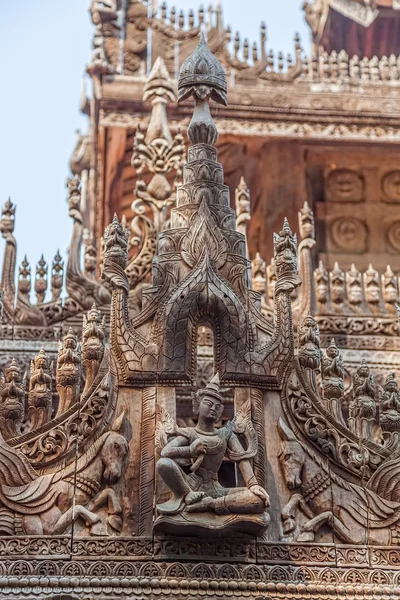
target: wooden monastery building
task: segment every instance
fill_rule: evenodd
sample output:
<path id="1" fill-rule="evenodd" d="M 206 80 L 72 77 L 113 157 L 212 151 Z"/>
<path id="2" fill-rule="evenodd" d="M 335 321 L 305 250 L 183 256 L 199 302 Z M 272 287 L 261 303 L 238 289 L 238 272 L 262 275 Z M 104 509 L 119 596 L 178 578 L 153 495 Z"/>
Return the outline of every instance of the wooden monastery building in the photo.
<path id="1" fill-rule="evenodd" d="M 313 39 L 306 49 L 295 35 L 291 56 L 268 48 L 265 23 L 260 24 L 259 42 L 252 44 L 226 26 L 221 6 L 183 12 L 143 0 L 90 0 L 93 25 L 92 55 L 86 71 L 91 93 L 83 89 L 79 107 L 87 117 L 87 131 L 79 133 L 71 157 L 67 189 L 69 218 L 74 222 L 68 256 L 17 265 L 18 219 L 11 199 L 1 208 L 0 231 L 4 240 L 0 335 L 0 599 L 99 600 L 158 598 L 313 600 L 346 598 L 387 600 L 400 597 L 400 308 L 400 0 L 308 0 L 302 8 Z"/>

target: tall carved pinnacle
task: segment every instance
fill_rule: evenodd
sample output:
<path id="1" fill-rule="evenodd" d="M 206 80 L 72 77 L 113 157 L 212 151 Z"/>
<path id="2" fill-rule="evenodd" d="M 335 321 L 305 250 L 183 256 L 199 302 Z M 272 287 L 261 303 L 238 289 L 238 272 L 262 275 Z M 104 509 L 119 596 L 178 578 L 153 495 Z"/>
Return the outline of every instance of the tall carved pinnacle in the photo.
<path id="1" fill-rule="evenodd" d="M 211 116 L 209 105 L 210 98 L 221 105 L 227 105 L 227 89 L 226 76 L 222 65 L 209 49 L 203 33 L 202 32 L 198 46 L 193 53 L 186 59 L 181 68 L 178 85 L 178 101 L 181 102 L 191 96 L 195 98 L 195 108 L 192 120 L 188 128 L 188 135 L 192 145 L 201 143 L 214 145 L 218 137 L 218 132 Z"/>

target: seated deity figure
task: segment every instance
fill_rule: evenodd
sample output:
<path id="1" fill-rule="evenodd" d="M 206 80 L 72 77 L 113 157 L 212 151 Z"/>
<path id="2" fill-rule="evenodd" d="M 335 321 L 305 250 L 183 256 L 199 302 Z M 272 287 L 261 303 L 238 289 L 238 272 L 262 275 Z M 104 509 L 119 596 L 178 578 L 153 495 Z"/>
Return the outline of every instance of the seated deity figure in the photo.
<path id="1" fill-rule="evenodd" d="M 269 517 L 265 512 L 269 504 L 269 497 L 265 489 L 257 483 L 251 461 L 257 451 L 257 439 L 250 417 L 239 413 L 234 420 L 219 428 L 214 427 L 223 413 L 223 398 L 220 393 L 218 374 L 203 389 L 197 391 L 193 398 L 193 409 L 199 420 L 195 427 L 180 428 L 170 421 L 164 428 L 167 439 L 157 463 L 157 472 L 172 493 L 171 499 L 156 506 L 161 520 L 163 516 L 181 516 L 185 521 L 207 519 L 210 514 L 227 517 L 232 526 L 232 515 L 237 515 L 238 527 L 229 527 L 237 531 L 246 529 L 240 516 L 258 516 L 258 525 L 265 529 L 269 521 Z M 225 458 L 237 464 L 247 487 L 229 488 L 223 487 L 218 480 L 218 472 Z M 219 523 L 214 519 L 211 523 L 212 529 L 224 528 L 224 522 Z M 243 447 L 236 433 L 242 433 L 246 440 L 247 449 Z"/>

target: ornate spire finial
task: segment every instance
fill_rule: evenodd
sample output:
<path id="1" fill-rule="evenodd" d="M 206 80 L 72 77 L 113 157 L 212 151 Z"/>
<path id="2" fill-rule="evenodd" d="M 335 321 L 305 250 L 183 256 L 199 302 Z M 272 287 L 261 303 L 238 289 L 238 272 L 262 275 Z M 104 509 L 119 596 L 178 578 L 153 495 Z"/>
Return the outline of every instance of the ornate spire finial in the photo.
<path id="1" fill-rule="evenodd" d="M 14 230 L 15 222 L 15 214 L 16 206 L 12 203 L 9 197 L 4 206 L 1 210 L 0 231 L 4 238 L 8 236 L 6 235 L 12 234 Z"/>
<path id="2" fill-rule="evenodd" d="M 223 105 L 227 105 L 227 86 L 225 73 L 221 64 L 209 49 L 203 32 L 202 31 L 199 43 L 194 52 L 186 59 L 181 68 L 178 85 L 178 101 L 181 102 L 190 96 L 194 97 L 196 105 L 192 120 L 188 129 L 188 135 L 192 144 L 205 143 L 213 146 L 217 140 L 218 134 L 209 109 L 209 99 Z"/>
<path id="3" fill-rule="evenodd" d="M 48 272 L 48 267 L 43 255 L 43 253 L 36 267 L 35 282 L 35 290 L 38 304 L 44 303 L 45 293 L 46 295 L 48 280 L 47 282 Z"/>
<path id="4" fill-rule="evenodd" d="M 52 301 L 57 301 L 60 297 L 62 289 L 63 283 L 63 275 L 64 263 L 58 249 L 57 252 L 53 260 L 52 265 L 51 290 L 52 288 Z"/>
<path id="5" fill-rule="evenodd" d="M 151 101 L 153 108 L 145 140 L 147 144 L 158 138 L 164 139 L 169 143 L 173 140 L 169 129 L 165 107 L 170 102 L 176 102 L 176 97 L 175 86 L 170 77 L 164 61 L 162 57 L 157 57 L 144 88 L 143 101 Z"/>
<path id="6" fill-rule="evenodd" d="M 312 210 L 309 206 L 307 201 L 305 201 L 302 209 L 298 212 L 299 218 L 299 225 L 300 235 L 302 239 L 310 238 L 315 240 L 315 231 L 314 214 Z"/>

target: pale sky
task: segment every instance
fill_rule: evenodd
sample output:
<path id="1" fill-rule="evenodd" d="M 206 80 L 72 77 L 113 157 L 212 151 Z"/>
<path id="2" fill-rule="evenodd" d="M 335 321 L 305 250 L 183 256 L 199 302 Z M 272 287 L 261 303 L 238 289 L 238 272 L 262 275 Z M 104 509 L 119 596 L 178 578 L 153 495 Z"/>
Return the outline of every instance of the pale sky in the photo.
<path id="1" fill-rule="evenodd" d="M 0 97 L 1 132 L 0 157 L 0 204 L 4 204 L 8 196 L 17 205 L 15 234 L 18 242 L 18 265 L 26 253 L 34 274 L 34 268 L 42 253 L 49 264 L 58 248 L 65 259 L 71 233 L 71 221 L 67 213 L 65 182 L 69 172 L 68 161 L 75 139 L 75 129 L 80 128 L 86 132 L 86 118 L 80 114 L 78 108 L 81 78 L 89 58 L 93 28 L 88 11 L 90 0 L 19 0 L 6 3 L 0 22 L 0 54 L 2 58 L 3 91 Z M 292 53 L 294 32 L 299 31 L 306 53 L 309 48 L 309 32 L 300 9 L 301 0 L 222 0 L 225 24 L 230 24 L 233 32 L 238 30 L 251 41 L 259 41 L 259 23 L 264 20 L 267 25 L 267 47 Z M 197 8 L 203 3 L 198 0 L 177 0 L 167 4 L 182 9 Z M 4 242 L 0 237 L 0 260 L 3 256 Z"/>

